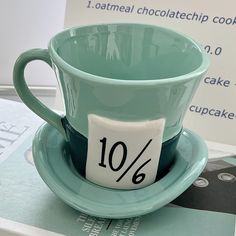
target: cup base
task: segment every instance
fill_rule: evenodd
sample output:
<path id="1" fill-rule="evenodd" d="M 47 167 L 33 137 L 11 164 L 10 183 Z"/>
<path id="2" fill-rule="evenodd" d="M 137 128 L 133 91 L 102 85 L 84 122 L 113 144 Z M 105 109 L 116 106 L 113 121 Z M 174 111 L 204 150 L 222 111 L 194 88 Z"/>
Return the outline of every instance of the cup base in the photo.
<path id="1" fill-rule="evenodd" d="M 68 139 L 68 144 L 72 160 L 72 162 L 75 168 L 82 177 L 86 178 L 86 164 L 88 145 L 88 139 L 81 134 L 72 127 L 69 123 L 65 117 L 62 121 L 64 128 L 65 128 Z M 170 168 L 175 160 L 175 155 L 176 147 L 177 145 L 182 132 L 182 129 L 178 134 L 169 140 L 168 140 L 163 143 L 162 142 L 162 147 L 160 157 L 157 174 L 156 175 L 155 182 L 159 180 L 163 177 L 168 173 Z"/>

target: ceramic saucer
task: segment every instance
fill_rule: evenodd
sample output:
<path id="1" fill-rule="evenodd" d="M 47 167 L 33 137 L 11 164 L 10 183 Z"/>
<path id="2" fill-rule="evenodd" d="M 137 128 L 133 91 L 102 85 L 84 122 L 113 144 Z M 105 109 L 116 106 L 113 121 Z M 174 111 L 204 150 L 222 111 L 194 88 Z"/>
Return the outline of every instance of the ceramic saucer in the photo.
<path id="1" fill-rule="evenodd" d="M 161 180 L 147 187 L 135 190 L 116 190 L 102 187 L 94 184 L 81 177 L 74 169 L 71 163 L 70 157 L 67 146 L 63 138 L 54 127 L 46 124 L 40 127 L 35 136 L 33 142 L 33 154 L 36 167 L 41 177 L 51 190 L 67 204 L 80 211 L 94 216 L 108 218 L 123 218 L 132 217 L 149 213 L 158 209 L 172 201 L 190 186 L 200 174 L 204 168 L 207 161 L 207 148 L 202 139 L 191 131 L 184 129 L 179 141 L 176 154 L 176 160 L 171 169 Z"/>

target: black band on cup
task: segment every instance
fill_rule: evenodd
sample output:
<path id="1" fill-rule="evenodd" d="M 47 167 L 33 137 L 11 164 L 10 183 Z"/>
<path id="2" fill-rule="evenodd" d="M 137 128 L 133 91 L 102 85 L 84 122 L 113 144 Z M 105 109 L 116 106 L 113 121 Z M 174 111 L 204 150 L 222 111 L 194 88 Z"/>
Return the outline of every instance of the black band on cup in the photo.
<path id="1" fill-rule="evenodd" d="M 85 174 L 86 166 L 87 152 L 88 146 L 88 142 L 87 138 L 74 129 L 69 123 L 66 118 L 63 118 L 62 121 L 63 126 L 66 132 L 68 139 L 68 143 L 69 145 L 72 162 L 75 168 L 79 173 L 81 175 L 86 178 L 86 172 Z M 156 181 L 163 177 L 167 172 L 168 174 L 169 169 L 174 161 L 175 157 L 176 146 L 177 146 L 179 138 L 180 138 L 182 132 L 181 130 L 178 134 L 169 140 L 165 141 L 162 145 L 158 169 L 156 177 Z"/>

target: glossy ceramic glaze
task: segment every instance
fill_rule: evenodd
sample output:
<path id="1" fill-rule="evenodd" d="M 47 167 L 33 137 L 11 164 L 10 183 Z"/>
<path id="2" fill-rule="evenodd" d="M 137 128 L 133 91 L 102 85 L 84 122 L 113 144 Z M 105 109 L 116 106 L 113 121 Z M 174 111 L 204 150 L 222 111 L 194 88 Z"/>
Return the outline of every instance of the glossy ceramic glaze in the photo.
<path id="1" fill-rule="evenodd" d="M 200 137 L 188 130 L 184 130 L 180 138 L 176 153 L 176 161 L 173 165 L 169 173 L 159 181 L 147 187 L 136 190 L 114 190 L 98 186 L 86 180 L 78 175 L 71 163 L 70 156 L 67 145 L 62 135 L 54 128 L 48 124 L 44 124 L 38 131 L 33 142 L 33 151 L 34 161 L 37 169 L 42 178 L 55 194 L 72 207 L 82 212 L 95 216 L 110 218 L 126 218 L 145 214 L 156 210 L 170 202 L 188 188 L 199 175 L 203 169 L 207 161 L 207 147 Z"/>
<path id="2" fill-rule="evenodd" d="M 72 29 L 63 32 L 54 37 L 49 44 L 49 51 L 55 65 L 63 92 L 67 111 L 67 118 L 70 124 L 83 135 L 87 137 L 88 130 L 87 115 L 92 113 L 117 120 L 131 121 L 150 120 L 166 117 L 166 125 L 163 142 L 180 133 L 185 112 L 203 74 L 208 66 L 207 58 L 201 48 L 192 40 L 172 31 L 158 27 L 152 26 L 132 24 L 112 24 L 106 25 L 90 26 Z"/>
<path id="3" fill-rule="evenodd" d="M 33 49 L 22 54 L 15 63 L 14 70 L 14 85 L 23 102 L 33 111 L 57 129 L 69 143 L 73 161 L 76 167 L 84 163 L 82 173 L 86 172 L 85 177 L 96 183 L 107 187 L 125 189 L 141 188 L 155 182 L 158 170 L 165 173 L 173 159 L 170 153 L 174 153 L 177 142 L 171 147 L 167 147 L 167 158 L 161 158 L 159 167 L 160 154 L 166 142 L 170 142 L 181 132 L 183 119 L 202 77 L 205 73 L 209 65 L 208 57 L 202 48 L 190 38 L 171 30 L 157 26 L 127 23 L 128 24 L 109 24 L 86 26 L 68 29 L 54 36 L 50 41 L 48 49 Z M 34 60 L 43 60 L 54 69 L 64 98 L 66 114 L 62 117 L 45 106 L 30 92 L 24 77 L 24 71 L 27 64 Z M 111 143 L 111 149 L 101 146 L 101 139 Z M 144 178 L 137 181 L 136 176 L 141 167 Z M 138 123 L 143 123 L 142 130 L 137 128 Z M 156 122 L 151 129 L 147 129 L 152 122 Z M 89 117 L 98 117 L 94 119 L 89 124 Z M 105 160 L 109 160 L 109 166 L 105 165 Z M 64 120 L 68 121 L 68 125 L 64 125 Z M 137 133 L 132 136 L 132 130 Z M 135 150 L 141 150 L 138 155 Z M 130 168 L 136 163 L 136 168 Z M 116 168 L 112 165 L 116 162 Z M 165 167 L 161 168 L 163 162 Z M 143 135 L 148 131 L 147 136 Z M 119 123 L 119 127 L 115 125 Z"/>
<path id="4" fill-rule="evenodd" d="M 84 136 L 88 137 L 88 114 L 92 113 L 112 119 L 124 121 L 132 121 L 153 120 L 161 118 L 166 119 L 163 141 L 169 140 L 180 132 L 184 115 L 201 79 L 209 65 L 207 56 L 203 49 L 192 39 L 168 29 L 155 26 L 136 24 L 105 24 L 69 29 L 53 37 L 49 44 L 48 50 L 31 50 L 21 55 L 16 63 L 14 71 L 14 82 L 16 89 L 24 102 L 36 113 L 59 130 L 65 136 L 65 132 L 62 126 L 60 117 L 42 105 L 29 91 L 24 82 L 24 68 L 28 62 L 37 59 L 46 61 L 55 71 L 61 87 L 65 103 L 66 117 L 72 127 Z"/>

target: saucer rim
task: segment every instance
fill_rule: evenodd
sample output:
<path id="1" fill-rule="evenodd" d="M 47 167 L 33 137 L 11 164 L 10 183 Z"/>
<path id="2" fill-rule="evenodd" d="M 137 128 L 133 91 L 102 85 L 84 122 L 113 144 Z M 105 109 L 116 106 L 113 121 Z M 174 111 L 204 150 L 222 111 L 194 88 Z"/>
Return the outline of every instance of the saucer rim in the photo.
<path id="1" fill-rule="evenodd" d="M 73 208 L 90 215 L 98 217 L 109 218 L 115 219 L 116 218 L 125 218 L 138 216 L 146 214 L 156 210 L 162 207 L 172 201 L 188 188 L 201 173 L 207 163 L 208 155 L 208 150 L 206 145 L 202 138 L 192 131 L 184 128 L 180 138 L 184 136 L 189 140 L 191 140 L 191 143 L 195 141 L 200 148 L 197 152 L 200 152 L 198 159 L 193 163 L 191 165 L 188 157 L 188 164 L 190 163 L 190 168 L 185 169 L 183 173 L 178 176 L 166 189 L 159 194 L 157 200 L 147 201 L 137 204 L 139 202 L 129 203 L 125 210 L 118 210 L 113 207 L 110 210 L 104 209 L 104 204 L 93 202 L 90 200 L 82 198 L 72 191 L 68 192 L 70 189 L 64 189 L 60 182 L 52 173 L 53 171 L 48 171 L 46 166 L 41 159 L 46 159 L 42 154 L 42 149 L 39 153 L 40 147 L 47 145 L 42 141 L 46 133 L 51 129 L 55 130 L 57 132 L 55 128 L 46 123 L 38 128 L 33 140 L 32 149 L 35 166 L 39 174 L 48 187 L 62 200 Z M 126 192 L 151 190 L 150 189 L 155 187 L 160 181 L 144 188 L 132 190 L 122 190 L 106 189 L 106 191 L 113 191 L 125 193 Z M 95 188 L 104 189 L 104 187 L 96 185 L 80 177 L 80 181 L 94 185 Z M 58 133 L 55 134 L 60 136 L 61 145 L 64 141 L 63 137 Z M 180 147 L 176 147 L 178 151 L 181 152 Z M 167 175 L 171 175 L 171 173 Z"/>

